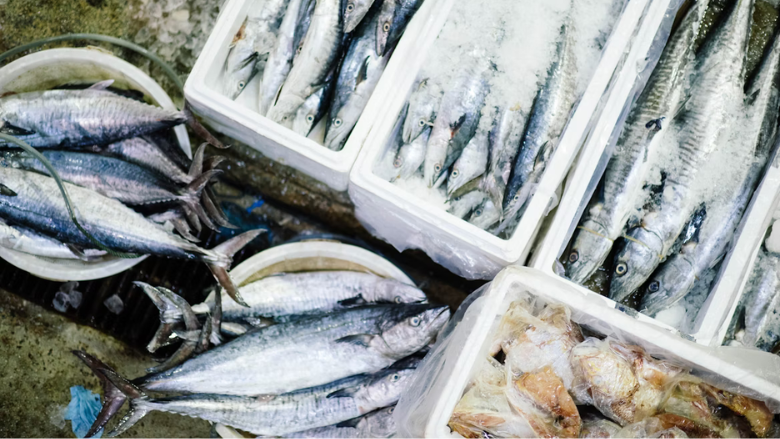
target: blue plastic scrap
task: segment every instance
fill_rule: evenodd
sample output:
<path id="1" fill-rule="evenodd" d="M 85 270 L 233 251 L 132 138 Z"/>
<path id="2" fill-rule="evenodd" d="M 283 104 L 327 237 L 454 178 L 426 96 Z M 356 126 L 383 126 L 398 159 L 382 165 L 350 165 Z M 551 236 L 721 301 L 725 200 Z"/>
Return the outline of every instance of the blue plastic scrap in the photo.
<path id="1" fill-rule="evenodd" d="M 91 426 L 95 421 L 102 407 L 99 394 L 95 394 L 81 386 L 74 386 L 70 388 L 71 400 L 66 409 L 64 420 L 70 420 L 73 433 L 79 438 L 84 438 Z M 103 431 L 101 428 L 93 437 L 100 438 Z"/>

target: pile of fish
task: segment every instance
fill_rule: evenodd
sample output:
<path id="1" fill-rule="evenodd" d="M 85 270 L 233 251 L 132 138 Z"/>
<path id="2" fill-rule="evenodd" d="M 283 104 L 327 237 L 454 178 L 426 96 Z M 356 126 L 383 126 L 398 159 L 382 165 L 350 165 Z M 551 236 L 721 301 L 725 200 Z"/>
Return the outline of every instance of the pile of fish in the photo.
<path id="1" fill-rule="evenodd" d="M 128 92 L 111 88 L 113 81 L 108 80 L 84 89 L 69 88 L 6 95 L 0 99 L 0 132 L 13 135 L 40 150 L 63 180 L 78 222 L 74 222 L 59 188 L 42 163 L 12 143 L 0 139 L 0 245 L 24 253 L 57 260 L 97 261 L 108 257 L 151 254 L 175 258 L 198 259 L 207 264 L 221 284 L 233 295 L 236 290 L 227 273 L 233 254 L 258 235 L 260 231 L 247 232 L 212 249 L 199 248 L 190 228 L 200 231 L 203 223 L 216 230 L 217 225 L 231 227 L 206 185 L 222 171 L 214 168 L 221 160 L 218 156 L 204 161 L 202 145 L 191 162 L 179 149 L 166 142 L 165 131 L 188 120 L 184 113 L 166 110 L 126 96 Z"/>
<path id="2" fill-rule="evenodd" d="M 494 234 L 511 234 L 533 193 L 547 162 L 554 151 L 576 98 L 577 66 L 570 21 L 560 28 L 552 63 L 527 115 L 517 105 L 508 103 L 497 108 L 487 108 L 486 101 L 493 77 L 501 74 L 488 56 L 479 56 L 473 61 L 463 62 L 449 83 L 440 83 L 438 78 L 419 78 L 389 140 L 388 155 L 393 157 L 390 180 L 407 180 L 422 172 L 426 186 L 446 193 L 450 213 Z"/>
<path id="3" fill-rule="evenodd" d="M 511 303 L 491 341 L 489 355 L 483 357 L 450 418 L 449 425 L 453 431 L 465 437 L 764 437 L 777 433 L 772 414 L 765 403 L 720 389 L 691 374 L 682 367 L 651 357 L 640 347 L 610 338 L 585 337 L 580 326 L 570 320 L 570 309 L 562 305 L 549 303 L 526 294 Z"/>
<path id="4" fill-rule="evenodd" d="M 224 71 L 223 93 L 234 100 L 256 76 L 259 82 L 258 112 L 303 136 L 309 136 L 319 121 L 325 118 L 324 145 L 333 151 L 341 150 L 367 103 L 396 45 L 412 16 L 422 4 L 422 0 L 256 0 L 250 9 L 249 14 L 231 44 Z"/>
<path id="5" fill-rule="evenodd" d="M 754 0 L 734 0 L 728 4 L 718 25 L 704 33 L 703 17 L 713 15 L 714 3 L 704 0 L 691 6 L 668 42 L 656 67 L 629 115 L 597 191 L 580 221 L 568 250 L 561 257 L 566 276 L 576 283 L 585 284 L 617 301 L 623 301 L 652 316 L 681 305 L 694 286 L 702 288 L 705 298 L 716 269 L 726 252 L 775 144 L 778 115 L 778 72 L 780 65 L 780 36 L 769 28 L 770 37 L 761 63 L 746 85 L 748 44 L 753 20 Z M 690 320 L 694 320 L 699 307 L 686 307 Z M 660 186 L 653 179 L 660 174 Z"/>
<path id="6" fill-rule="evenodd" d="M 396 432 L 391 410 L 413 377 L 420 353 L 434 340 L 449 318 L 449 308 L 429 305 L 423 292 L 413 286 L 367 273 L 344 271 L 324 271 L 272 275 L 242 286 L 241 293 L 247 307 L 227 300 L 224 292 L 215 294 L 204 303 L 192 307 L 170 290 L 137 283 L 160 309 L 161 326 L 148 348 L 152 352 L 176 339 L 184 340 L 177 351 L 164 363 L 149 370 L 149 375 L 129 381 L 89 354 L 73 352 L 89 366 L 104 385 L 104 407 L 87 436 L 92 436 L 105 426 L 129 397 L 130 409 L 109 436 L 123 433 L 150 411 L 158 410 L 205 419 L 264 436 L 307 437 L 388 437 Z M 168 395 L 150 396 L 150 391 Z M 224 337 L 236 337 L 223 344 Z"/>

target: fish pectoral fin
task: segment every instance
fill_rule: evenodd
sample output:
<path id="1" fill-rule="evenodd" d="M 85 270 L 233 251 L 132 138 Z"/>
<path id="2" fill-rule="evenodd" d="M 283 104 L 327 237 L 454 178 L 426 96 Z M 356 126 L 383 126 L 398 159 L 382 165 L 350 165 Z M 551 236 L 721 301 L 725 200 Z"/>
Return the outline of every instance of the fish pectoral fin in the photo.
<path id="1" fill-rule="evenodd" d="M 8 187 L 0 183 L 0 195 L 5 196 L 13 197 L 17 196 L 17 193 Z"/>
<path id="2" fill-rule="evenodd" d="M 369 347 L 371 342 L 375 336 L 370 334 L 357 334 L 344 337 L 336 340 L 335 343 L 347 343 L 352 344 L 358 346 Z"/>
<path id="3" fill-rule="evenodd" d="M 356 80 L 355 87 L 356 88 L 363 82 L 367 79 L 367 71 L 369 66 L 370 56 L 367 56 L 364 60 L 358 72 Z"/>
<path id="4" fill-rule="evenodd" d="M 355 306 L 364 305 L 368 302 L 364 299 L 362 295 L 357 295 L 357 296 L 350 298 L 338 301 L 338 304 L 344 306 Z"/>
<path id="5" fill-rule="evenodd" d="M 95 258 L 91 258 L 86 255 L 82 250 L 76 246 L 75 245 L 66 243 L 66 247 L 79 259 L 83 261 L 87 261 L 97 259 L 99 259 L 99 257 Z"/>
<path id="6" fill-rule="evenodd" d="M 335 427 L 340 428 L 354 428 L 358 426 L 360 421 L 364 418 L 359 417 L 358 418 L 348 419 L 350 420 L 343 421 L 337 424 L 335 424 Z"/>
<path id="7" fill-rule="evenodd" d="M 350 388 L 346 388 L 335 391 L 327 395 L 326 398 L 350 397 L 356 394 L 359 389 L 358 387 L 352 387 Z"/>
<path id="8" fill-rule="evenodd" d="M 114 79 L 110 79 L 98 82 L 87 88 L 89 90 L 105 90 L 109 87 L 114 84 Z"/>
<path id="9" fill-rule="evenodd" d="M 179 330 L 173 330 L 171 333 L 177 337 L 187 341 L 196 342 L 198 341 L 202 330 L 183 331 Z"/>
<path id="10" fill-rule="evenodd" d="M 451 123 L 450 127 L 452 131 L 451 135 L 451 139 L 455 137 L 464 123 L 465 123 L 466 115 L 464 114 L 462 115 L 461 115 L 459 119 L 452 124 Z"/>
<path id="11" fill-rule="evenodd" d="M 14 136 L 32 135 L 37 133 L 34 131 L 30 130 L 20 127 L 14 125 L 4 120 L 3 123 L 0 127 L 0 132 Z"/>

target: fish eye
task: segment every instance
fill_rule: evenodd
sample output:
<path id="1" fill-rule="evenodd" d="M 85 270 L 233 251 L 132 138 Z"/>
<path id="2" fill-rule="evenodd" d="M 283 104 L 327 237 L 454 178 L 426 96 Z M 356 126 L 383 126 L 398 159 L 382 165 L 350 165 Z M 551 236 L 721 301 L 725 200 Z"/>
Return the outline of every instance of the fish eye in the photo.
<path id="1" fill-rule="evenodd" d="M 515 202 L 519 200 L 519 195 L 520 194 L 516 195 L 513 197 L 513 201 L 515 201 Z"/>
<path id="2" fill-rule="evenodd" d="M 570 253 L 568 260 L 569 258 L 569 262 L 574 263 L 575 261 L 576 263 L 579 258 L 579 256 L 578 251 L 574 250 Z"/>
<path id="3" fill-rule="evenodd" d="M 619 262 L 615 268 L 615 272 L 618 276 L 622 276 L 626 274 L 627 270 L 627 266 L 625 263 L 621 262 L 620 264 Z"/>
<path id="4" fill-rule="evenodd" d="M 397 157 L 394 161 L 393 163 L 394 167 L 398 168 L 402 166 L 403 161 L 401 157 Z"/>
<path id="5" fill-rule="evenodd" d="M 402 303 L 402 299 L 401 296 L 397 296 L 394 298 L 394 302 L 399 304 Z"/>
<path id="6" fill-rule="evenodd" d="M 394 382 L 398 381 L 400 379 L 400 375 L 396 373 L 391 376 L 391 381 Z"/>
<path id="7" fill-rule="evenodd" d="M 238 84 L 239 91 L 240 90 L 244 88 L 246 84 L 245 81 L 240 81 Z"/>
<path id="8" fill-rule="evenodd" d="M 476 211 L 475 209 L 474 216 L 476 217 L 481 215 L 482 214 L 482 210 L 481 209 L 477 209 Z"/>
<path id="9" fill-rule="evenodd" d="M 456 168 L 455 170 L 453 170 L 451 175 L 454 179 L 455 178 L 459 175 L 459 172 Z"/>
<path id="10" fill-rule="evenodd" d="M 418 124 L 422 127 L 426 125 L 426 120 L 424 119 L 420 119 Z"/>
<path id="11" fill-rule="evenodd" d="M 348 12 L 352 12 L 354 9 L 354 5 L 352 3 L 348 3 L 346 7 L 346 11 Z"/>
<path id="12" fill-rule="evenodd" d="M 339 118 L 338 118 L 333 121 L 333 125 L 336 127 L 337 127 L 341 126 L 342 122 L 343 121 Z"/>
<path id="13" fill-rule="evenodd" d="M 657 281 L 652 281 L 648 286 L 648 290 L 652 293 L 659 291 L 660 287 L 660 283 Z"/>
<path id="14" fill-rule="evenodd" d="M 387 22 L 383 24 L 383 28 L 382 28 L 384 32 L 389 32 L 390 28 L 390 23 L 387 23 Z"/>
<path id="15" fill-rule="evenodd" d="M 438 173 L 439 172 L 440 172 L 442 167 L 441 166 L 441 165 L 437 163 L 434 167 L 434 171 Z"/>
<path id="16" fill-rule="evenodd" d="M 421 321 L 419 317 L 413 317 L 410 321 L 411 326 L 412 326 L 416 327 L 420 325 Z"/>
<path id="17" fill-rule="evenodd" d="M 390 407 L 388 410 L 388 413 L 391 414 L 393 413 L 394 409 L 394 407 Z"/>
<path id="18" fill-rule="evenodd" d="M 307 122 L 313 122 L 314 116 L 312 115 L 308 115 L 306 118 Z"/>

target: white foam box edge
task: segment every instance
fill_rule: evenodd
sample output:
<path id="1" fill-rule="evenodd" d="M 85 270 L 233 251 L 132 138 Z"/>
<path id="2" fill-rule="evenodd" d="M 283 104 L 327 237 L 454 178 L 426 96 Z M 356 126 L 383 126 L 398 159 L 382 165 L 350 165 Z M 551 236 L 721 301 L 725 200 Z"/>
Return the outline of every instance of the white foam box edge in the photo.
<path id="1" fill-rule="evenodd" d="M 665 3 L 670 0 L 651 0 L 627 1 L 627 3 L 605 47 L 595 72 L 567 125 L 554 155 L 543 175 L 536 193 L 532 198 L 512 237 L 507 240 L 501 239 L 440 209 L 426 205 L 423 201 L 375 175 L 372 170 L 385 149 L 388 137 L 428 52 L 446 21 L 446 15 L 432 21 L 426 39 L 418 39 L 418 45 L 412 51 L 400 46 L 377 87 L 387 98 L 374 124 L 351 172 L 349 191 L 355 206 L 356 216 L 373 234 L 389 242 L 399 249 L 418 248 L 424 251 L 436 262 L 458 275 L 472 279 L 490 279 L 505 266 L 524 262 L 544 218 L 557 198 L 556 192 L 570 168 L 600 102 L 626 52 L 643 16 L 655 8 L 655 3 Z M 444 0 L 440 12 L 451 10 L 454 0 Z"/>

